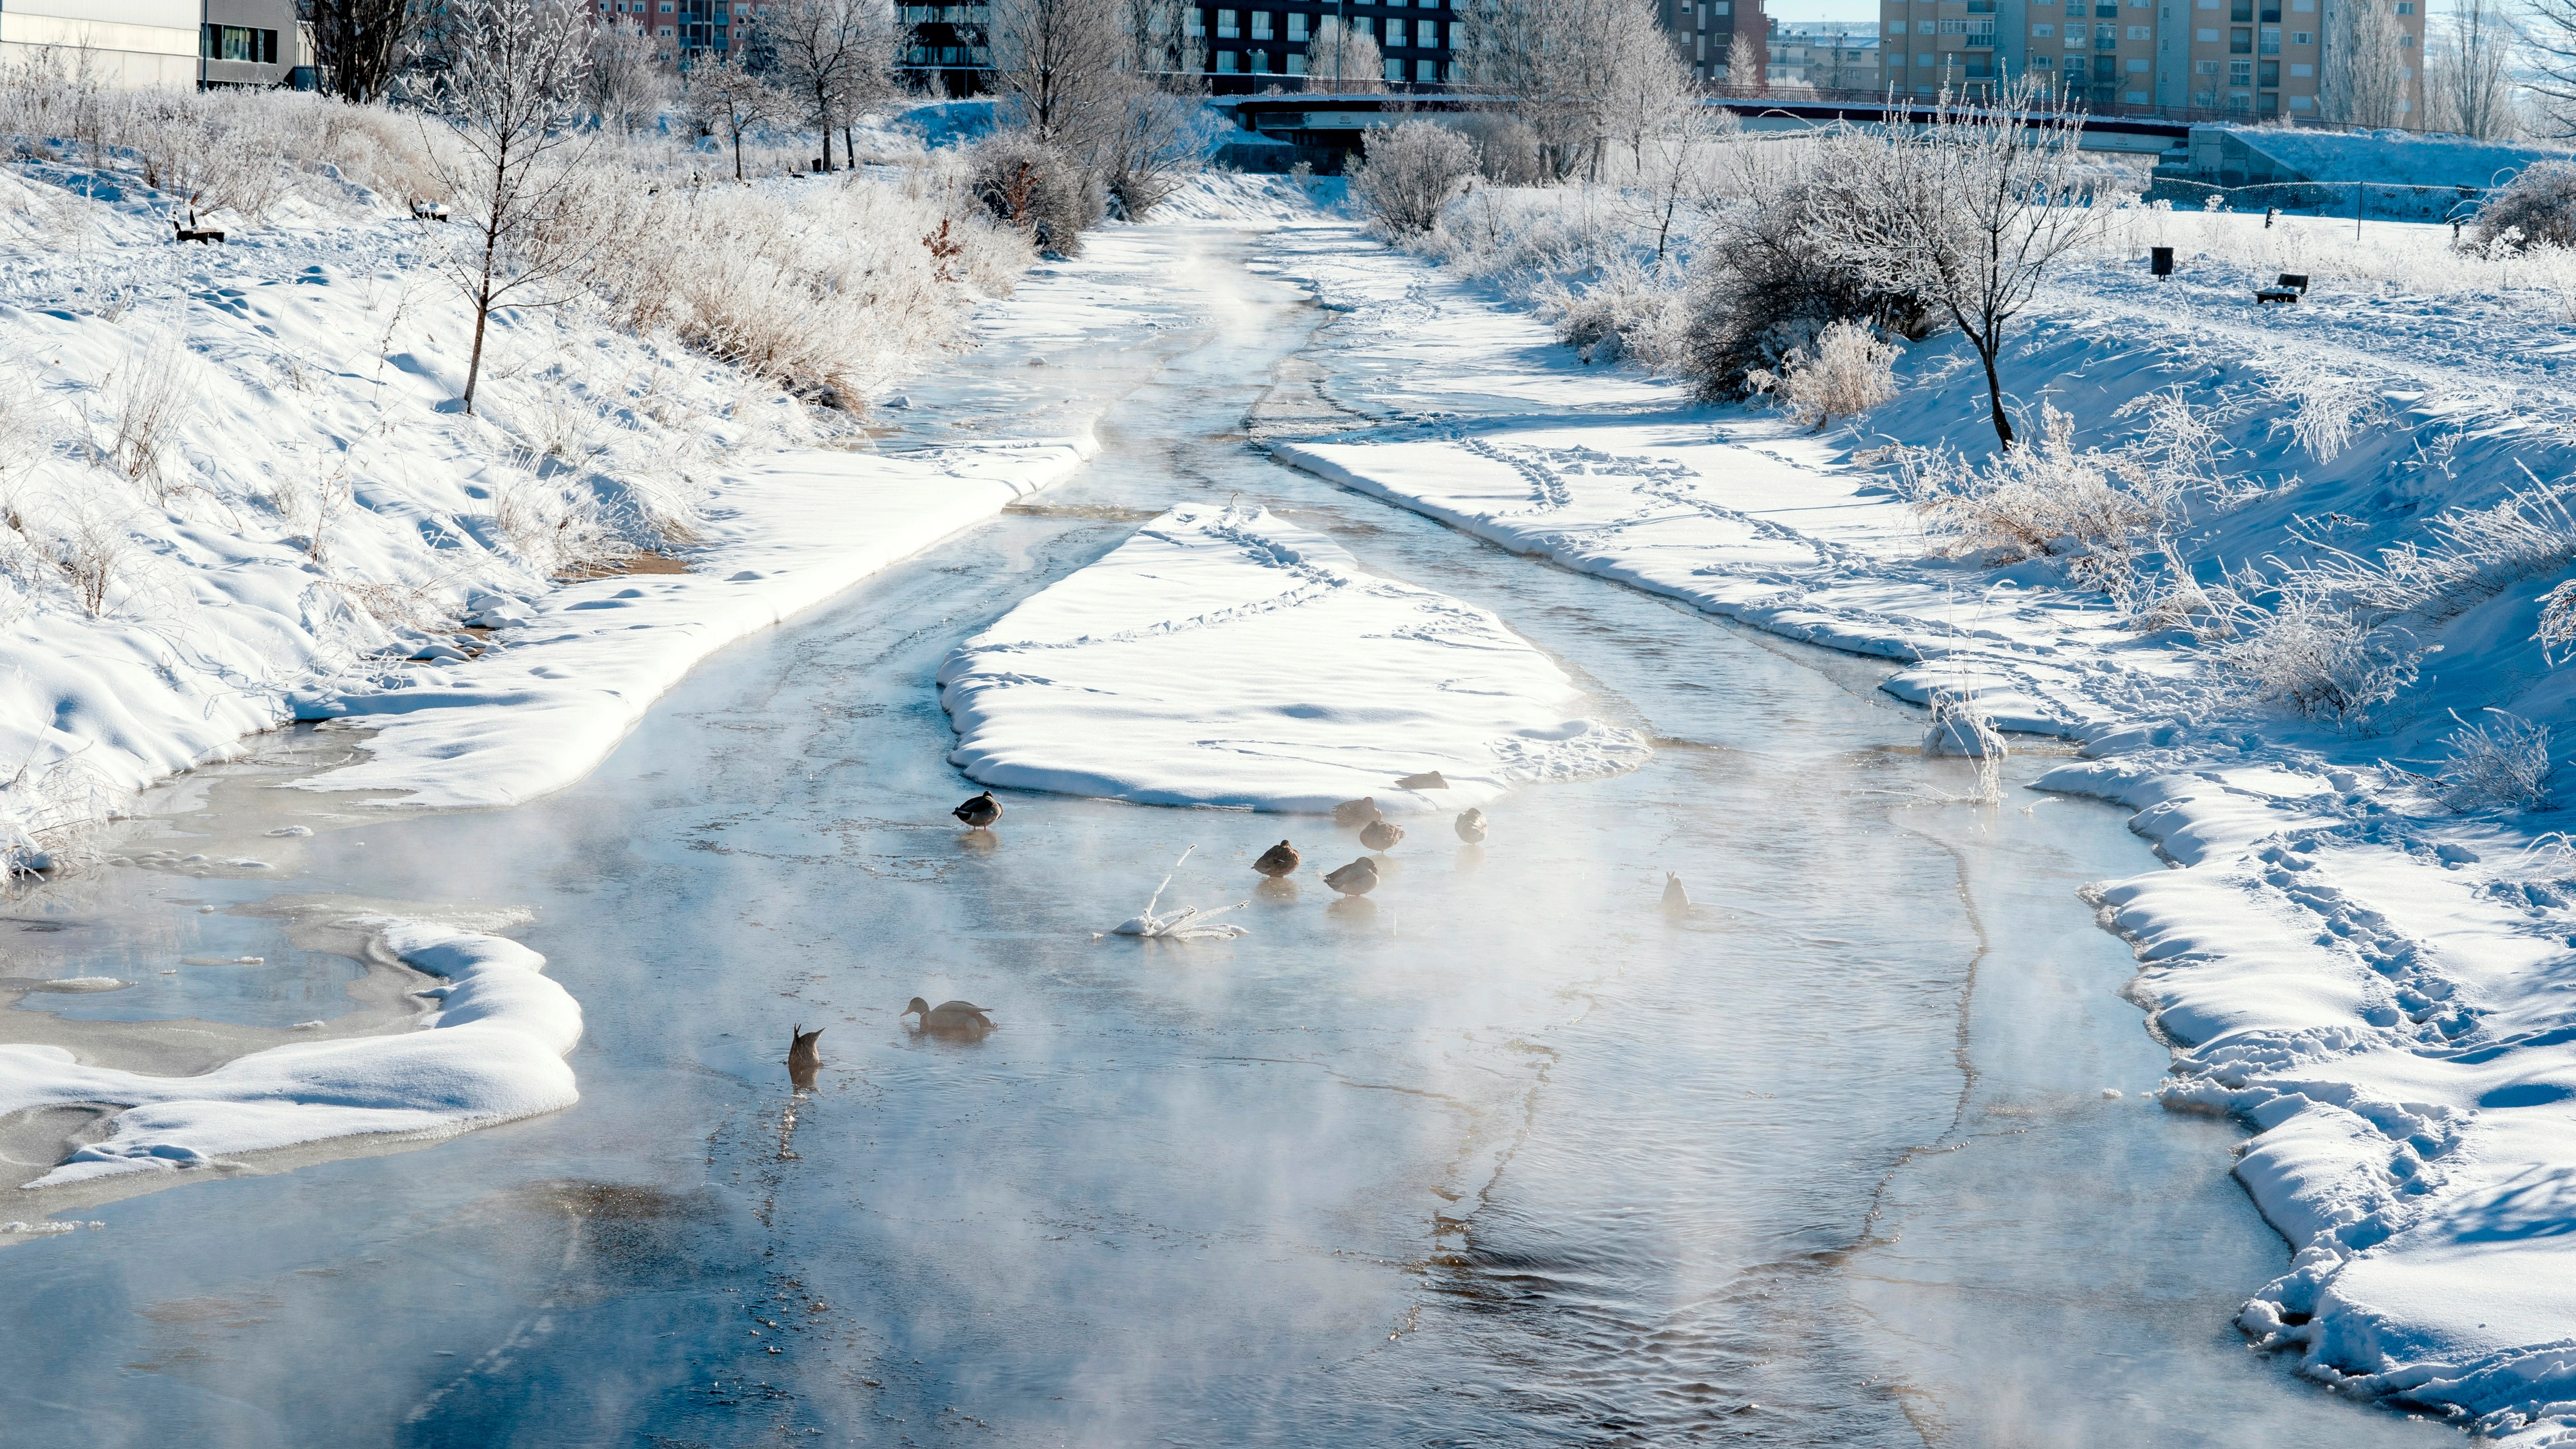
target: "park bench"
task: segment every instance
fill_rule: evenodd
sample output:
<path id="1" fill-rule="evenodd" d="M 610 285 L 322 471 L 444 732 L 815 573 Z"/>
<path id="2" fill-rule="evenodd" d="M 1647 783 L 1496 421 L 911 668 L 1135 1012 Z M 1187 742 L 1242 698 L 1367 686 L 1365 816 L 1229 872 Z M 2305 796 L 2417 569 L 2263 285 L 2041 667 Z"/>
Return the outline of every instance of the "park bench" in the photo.
<path id="1" fill-rule="evenodd" d="M 2267 287 L 2258 287 L 2254 293 L 2258 305 L 2277 302 L 2294 305 L 2308 289 L 2309 279 L 2306 274 L 2278 274 L 2276 283 Z"/>
<path id="2" fill-rule="evenodd" d="M 220 229 L 202 228 L 195 225 L 193 213 L 185 224 L 173 217 L 174 243 L 197 242 L 207 244 L 223 243 L 226 239 L 226 232 Z"/>

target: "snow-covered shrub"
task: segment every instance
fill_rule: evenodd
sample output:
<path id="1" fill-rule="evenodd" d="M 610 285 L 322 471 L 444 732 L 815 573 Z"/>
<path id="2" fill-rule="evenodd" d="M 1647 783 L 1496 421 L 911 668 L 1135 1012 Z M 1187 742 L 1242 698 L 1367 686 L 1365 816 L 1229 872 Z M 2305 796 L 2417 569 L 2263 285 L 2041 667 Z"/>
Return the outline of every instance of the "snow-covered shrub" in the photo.
<path id="1" fill-rule="evenodd" d="M 1585 364 L 1632 361 L 1651 371 L 1670 371 L 1681 363 L 1688 338 L 1682 329 L 1681 291 L 1673 272 L 1650 268 L 1622 255 L 1597 268 L 1593 281 L 1571 285 L 1556 276 L 1542 275 L 1529 286 L 1527 297 L 1539 314 L 1554 323 L 1558 340 L 1574 349 Z"/>
<path id="2" fill-rule="evenodd" d="M 1813 351 L 1795 347 L 1783 356 L 1778 372 L 1758 369 L 1747 375 L 1749 389 L 1773 396 L 1799 421 L 1821 429 L 1834 417 L 1860 413 L 1891 399 L 1898 393 L 1892 366 L 1902 349 L 1879 340 L 1864 324 L 1840 318 L 1818 332 Z"/>
<path id="3" fill-rule="evenodd" d="M 2446 807 L 2460 814 L 2487 810 L 2544 811 L 2553 808 L 2555 767 L 2550 754 L 2551 731 L 2545 726 L 2492 707 L 2484 712 L 2495 717 L 2487 724 L 2473 725 L 2464 720 L 2442 741 L 2451 754 L 2440 775 L 2442 801 Z"/>
<path id="4" fill-rule="evenodd" d="M 147 340 L 133 349 L 101 386 L 104 416 L 91 418 L 91 450 L 98 461 L 149 489 L 157 498 L 166 496 L 168 455 L 180 426 L 195 406 L 195 395 L 187 373 L 185 340 L 176 336 Z"/>
<path id="5" fill-rule="evenodd" d="M 1548 179 L 1537 134 L 1525 121 L 1503 114 L 1470 113 L 1453 117 L 1448 123 L 1469 137 L 1476 150 L 1478 174 L 1488 183 L 1507 188 L 1541 185 Z"/>
<path id="6" fill-rule="evenodd" d="M 1093 160 L 1108 199 L 1123 220 L 1141 221 L 1188 178 L 1204 169 L 1206 156 L 1218 127 L 1198 99 L 1140 86 L 1115 99 L 1092 146 Z"/>
<path id="7" fill-rule="evenodd" d="M 2038 437 L 1979 462 L 1945 446 L 1906 455 L 1898 483 L 1947 553 L 1997 566 L 2044 558 L 2059 560 L 2072 583 L 2109 593 L 2126 607 L 2137 602 L 2139 562 L 2157 553 L 2176 519 L 2168 492 L 2132 484 L 2145 476 L 2132 458 L 2074 446 L 2072 417 L 2044 402 Z"/>
<path id="8" fill-rule="evenodd" d="M 2216 654 L 2256 695 L 2286 705 L 2306 717 L 2347 728 L 2361 726 L 2370 708 L 2393 698 L 2413 681 L 2424 652 L 2406 632 L 2376 626 L 2343 603 L 2292 580 L 2271 611 L 2251 614 L 2240 637 L 2220 646 Z"/>
<path id="9" fill-rule="evenodd" d="M 2422 525 L 2432 542 L 2409 541 L 2379 549 L 2371 559 L 2332 549 L 2300 578 L 2301 586 L 2380 620 L 2404 618 L 2429 622 L 2450 618 L 2521 580 L 2561 569 L 2576 559 L 2576 519 L 2566 505 L 2570 485 L 2534 485 L 2485 508 L 2452 510 Z"/>
<path id="10" fill-rule="evenodd" d="M 558 480 L 540 475 L 532 466 L 529 476 L 505 481 L 493 490 L 494 522 L 505 546 L 531 570 L 551 578 L 577 573 L 629 557 L 635 550 L 601 519 L 594 497 L 586 489 L 568 487 Z M 524 461 L 542 468 L 542 460 L 531 457 Z"/>
<path id="11" fill-rule="evenodd" d="M 1416 118 L 1392 127 L 1373 128 L 1367 138 L 1366 157 L 1350 178 L 1350 193 L 1391 232 L 1398 236 L 1431 232 L 1439 226 L 1443 209 L 1462 191 L 1477 168 L 1473 144 L 1455 130 L 1436 122 Z"/>
<path id="12" fill-rule="evenodd" d="M 2477 243 L 2489 251 L 2523 251 L 2537 246 L 2563 250 L 2576 247 L 2576 163 L 2543 160 L 2528 165 L 2509 184 L 2490 195 L 2478 211 L 2475 222 Z"/>
<path id="13" fill-rule="evenodd" d="M 2576 580 L 2558 585 L 2540 599 L 2541 610 L 2534 639 L 2543 645 L 2545 658 L 2554 665 L 2562 652 L 2576 645 Z"/>
<path id="14" fill-rule="evenodd" d="M 1760 154 L 1760 167 L 1739 173 L 1741 198 L 1714 212 L 1696 250 L 1689 295 L 1690 365 L 1703 396 L 1719 401 L 1745 396 L 1752 372 L 1777 370 L 1790 350 L 1809 348 L 1826 325 L 1845 319 L 1861 322 L 1885 338 L 1920 341 L 1943 323 L 1927 297 L 1849 259 L 1842 239 L 1870 228 L 1868 194 L 1850 183 L 1849 168 L 1883 164 L 1883 146 L 1846 137 L 1810 142 L 1778 155 Z"/>
<path id="15" fill-rule="evenodd" d="M 2293 411 L 2286 420 L 2275 420 L 2275 428 L 2289 430 L 2296 442 L 2321 465 L 2330 462 L 2345 449 L 2364 423 L 2385 413 L 2385 405 L 2378 391 L 2361 380 L 2321 368 L 2311 367 L 2269 379 L 2269 390 L 2292 399 Z"/>
<path id="16" fill-rule="evenodd" d="M 1106 213 L 1106 199 L 1097 179 L 1070 157 L 1031 138 L 1025 130 L 1007 129 L 992 133 L 974 146 L 968 157 L 972 192 L 994 218 L 1024 234 L 1036 248 L 1068 256 L 1078 253 L 1081 234 L 1097 225 Z"/>

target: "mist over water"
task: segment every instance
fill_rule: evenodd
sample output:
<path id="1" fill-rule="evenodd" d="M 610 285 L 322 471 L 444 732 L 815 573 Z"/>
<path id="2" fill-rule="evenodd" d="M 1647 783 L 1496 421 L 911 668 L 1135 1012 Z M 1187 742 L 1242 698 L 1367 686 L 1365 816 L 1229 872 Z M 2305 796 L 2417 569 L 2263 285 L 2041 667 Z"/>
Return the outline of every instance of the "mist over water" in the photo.
<path id="1" fill-rule="evenodd" d="M 21 898 L 7 961 L 125 976 L 198 949 L 268 957 L 224 987 L 182 975 L 185 1015 L 287 1028 L 357 970 L 299 954 L 278 919 L 247 914 L 275 894 L 533 911 L 519 931 L 586 1011 L 577 1109 L 415 1150 L 205 1181 L 84 1211 L 109 1227 L 0 1251 L 0 1443 L 268 1444 L 2101 1444 L 2434 1442 L 2449 1433 L 2346 1407 L 2245 1353 L 2227 1318 L 2287 1257 L 2225 1175 L 2233 1128 L 2140 1104 L 2163 1059 L 2118 989 L 2132 967 L 2075 888 L 2155 864 L 2109 809 L 2012 792 L 2001 809 L 1953 803 L 1966 767 L 1918 758 L 1919 717 L 1874 693 L 1877 666 L 1788 645 L 1489 547 L 1264 460 L 1244 424 L 1320 320 L 1290 288 L 1242 269 L 1259 241 L 1217 230 L 1118 234 L 1100 246 L 1167 280 L 1159 318 L 1112 318 L 1078 359 L 985 352 L 917 389 L 893 449 L 1113 400 L 1090 471 L 694 674 L 579 788 L 512 812 L 358 819 L 336 799 L 263 790 L 262 766 L 216 769 L 169 793 L 155 840 L 246 837 L 295 819 L 322 833 L 278 847 L 276 881 L 111 870 Z M 1492 608 L 1658 743 L 1647 769 L 1505 799 L 1481 850 L 1421 821 L 1365 904 L 1336 908 L 1310 871 L 1294 900 L 1254 895 L 1250 860 L 1284 833 L 1325 869 L 1362 852 L 1329 821 L 1010 794 L 993 840 L 964 836 L 933 673 L 953 645 L 1170 505 L 1241 497 L 1332 535 L 1373 568 Z M 1251 903 L 1235 943 L 1103 940 L 1193 845 L 1162 906 Z M 988 1006 L 1000 1028 L 980 1041 L 920 1037 L 897 1017 L 911 996 Z M 816 1090 L 794 1093 L 784 1063 L 792 1026 L 824 1027 Z M 111 993 L 21 1006 L 141 1017 Z M 1678 918 L 1657 906 L 1669 870 L 1698 903 Z"/>

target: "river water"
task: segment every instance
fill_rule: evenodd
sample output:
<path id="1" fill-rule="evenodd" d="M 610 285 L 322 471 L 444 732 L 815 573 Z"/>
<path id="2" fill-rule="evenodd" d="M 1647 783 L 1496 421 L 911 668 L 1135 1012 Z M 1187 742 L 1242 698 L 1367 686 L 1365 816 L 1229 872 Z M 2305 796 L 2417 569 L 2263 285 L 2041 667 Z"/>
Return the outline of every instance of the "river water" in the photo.
<path id="1" fill-rule="evenodd" d="M 1492 548 L 1266 461 L 1246 420 L 1296 424 L 1277 376 L 1331 366 L 1300 294 L 1244 264 L 1266 244 L 1244 231 L 1155 227 L 1104 238 L 1093 267 L 1156 279 L 1104 298 L 1088 344 L 1035 370 L 1019 347 L 989 347 L 920 389 L 896 446 L 1098 415 L 1104 453 L 1084 475 L 707 664 L 577 789 L 513 812 L 402 817 L 272 786 L 346 744 L 305 731 L 161 790 L 121 848 L 195 850 L 306 822 L 272 882 L 105 868 L 21 895 L 0 946 L 15 973 L 139 978 L 132 992 L 30 997 L 8 1016 L 195 1017 L 265 1032 L 335 1013 L 361 968 L 290 933 L 279 908 L 308 898 L 509 909 L 587 1014 L 577 1109 L 421 1149 L 220 1178 L 83 1210 L 106 1225 L 0 1251 L 0 1445 L 1177 1445 L 2438 1443 L 2451 1432 L 2343 1404 L 2246 1352 L 2228 1319 L 2287 1256 L 2226 1175 L 2235 1128 L 2143 1104 L 2164 1059 L 2119 991 L 2132 964 L 2076 890 L 2155 865 L 2111 809 L 2010 789 L 2001 807 L 1965 803 L 1966 767 L 1914 754 L 1920 717 L 1875 692 L 1878 666 L 1781 642 Z M 987 848 L 944 817 L 962 794 L 932 676 L 953 645 L 1170 504 L 1238 495 L 1332 534 L 1369 566 L 1491 607 L 1658 745 L 1643 771 L 1505 800 L 1481 852 L 1418 830 L 1367 911 L 1260 898 L 1230 945 L 1100 940 L 1192 845 L 1165 905 L 1244 899 L 1250 858 L 1285 831 L 1318 858 L 1356 849 L 1324 822 L 1022 795 Z M 920 1040 L 895 1015 L 912 995 L 982 1002 L 1003 1025 L 978 1043 Z M 792 1024 L 826 1027 L 818 1089 L 797 1097 L 781 1063 Z M 1684 917 L 1657 908 L 1667 870 L 1698 902 Z M 162 977 L 154 961 L 265 958 Z"/>

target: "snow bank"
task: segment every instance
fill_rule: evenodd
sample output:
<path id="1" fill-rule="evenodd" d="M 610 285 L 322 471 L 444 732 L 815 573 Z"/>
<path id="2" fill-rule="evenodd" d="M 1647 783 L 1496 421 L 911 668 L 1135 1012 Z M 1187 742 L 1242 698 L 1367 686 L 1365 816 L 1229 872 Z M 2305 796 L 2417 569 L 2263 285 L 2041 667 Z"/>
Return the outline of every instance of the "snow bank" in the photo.
<path id="1" fill-rule="evenodd" d="M 2393 130 L 2334 132 L 2271 126 L 2221 127 L 2247 147 L 2274 159 L 2287 169 L 2309 180 L 2471 188 L 2482 192 L 2536 161 L 2570 159 L 2567 151 L 2480 141 L 2458 136 L 2422 134 Z"/>
<path id="2" fill-rule="evenodd" d="M 2299 1354 L 2312 1377 L 2537 1444 L 2576 1431 L 2576 1308 L 2560 1288 L 2576 1245 L 2576 858 L 2555 815 L 2451 800 L 2440 783 L 2456 722 L 2492 705 L 2547 723 L 2576 708 L 2576 671 L 2554 668 L 2534 637 L 2543 595 L 2576 573 L 2546 538 L 2481 562 L 2459 585 L 2388 622 L 2414 647 L 2440 646 L 2396 697 L 2347 725 L 2301 719 L 2189 632 L 2132 630 L 2111 598 L 2074 587 L 2056 558 L 1995 570 L 1943 557 L 1856 451 L 1887 442 L 1981 447 L 1983 375 L 1956 337 L 1909 348 L 1897 399 L 1835 435 L 1801 436 L 1767 412 L 1694 407 L 1676 385 L 1580 367 L 1537 320 L 1437 267 L 1313 227 L 1279 235 L 1274 253 L 1335 311 L 1327 397 L 1378 426 L 1279 449 L 1281 458 L 1511 547 L 1798 638 L 1906 663 L 1885 688 L 1919 703 L 1940 687 L 1968 691 L 2006 727 L 2074 738 L 2089 757 L 2039 782 L 2121 801 L 2174 868 L 2102 888 L 2110 921 L 2141 961 L 2133 993 L 2176 1047 L 2166 1106 L 2233 1114 L 2257 1130 L 2237 1173 L 2297 1254 L 2291 1271 L 2247 1302 L 2240 1324 L 2258 1344 Z M 2195 215 L 2185 237 L 2156 237 L 2180 212 L 2117 217 L 2125 241 L 2186 244 L 2185 275 L 2155 281 L 2130 250 L 2071 267 L 2044 292 L 2003 359 L 2007 385 L 2073 415 L 2080 446 L 2119 446 L 2141 426 L 2125 407 L 2176 386 L 2212 418 L 2231 492 L 2200 504 L 2178 540 L 2203 584 L 2246 562 L 2277 575 L 2434 539 L 2427 522 L 2576 471 L 2576 387 L 2560 379 L 2570 350 L 2547 263 L 2485 265 L 2447 256 L 2447 229 L 2374 225 L 2358 247 L 2316 228 Z M 2315 274 L 2297 307 L 2257 310 L 2246 282 L 2275 268 Z"/>
<path id="3" fill-rule="evenodd" d="M 952 448 L 909 458 L 802 452 L 773 457 L 726 477 L 722 490 L 733 517 L 710 526 L 711 539 L 692 551 L 690 574 L 614 576 L 557 589 L 478 660 L 428 663 L 356 690 L 325 688 L 294 697 L 298 718 L 358 718 L 376 730 L 364 762 L 296 782 L 313 791 L 400 790 L 403 807 L 488 807 L 514 804 L 566 787 L 597 766 L 660 696 L 714 650 L 829 599 L 859 581 L 1077 470 L 1097 447 L 1088 436 Z"/>
<path id="4" fill-rule="evenodd" d="M 50 1106 L 101 1104 L 120 1108 L 105 1139 L 82 1147 L 29 1187 L 55 1186 L 119 1174 L 211 1165 L 238 1155 L 362 1135 L 456 1133 L 566 1107 L 579 1097 L 565 1058 L 582 1034 L 582 1014 L 570 995 L 542 973 L 544 958 L 511 940 L 419 922 L 370 921 L 385 949 L 446 983 L 423 994 L 441 1002 L 415 1032 L 273 1047 L 193 1077 L 162 1077 L 82 1065 L 69 1050 L 54 1046 L 0 1045 L 0 1116 Z"/>
<path id="5" fill-rule="evenodd" d="M 1156 204 L 1147 219 L 1150 225 L 1176 222 L 1275 223 L 1309 221 L 1343 206 L 1348 186 L 1343 178 L 1312 177 L 1301 184 L 1284 175 L 1246 174 L 1218 171 L 1188 177 L 1172 194 Z"/>
<path id="6" fill-rule="evenodd" d="M 1281 811 L 1326 811 L 1337 801 L 1372 794 L 1389 812 L 1454 810 L 1491 800 L 1515 785 L 1620 772 L 1642 764 L 1650 751 L 1636 734 L 1576 716 L 1584 698 L 1556 665 L 1488 612 L 1432 591 L 1367 573 L 1330 539 L 1256 510 L 1176 507 L 1096 563 L 1023 602 L 943 663 L 941 693 L 961 738 L 950 760 L 982 784 L 1176 805 L 1222 805 Z M 1406 789 L 1397 780 L 1435 770 L 1448 788 Z"/>

